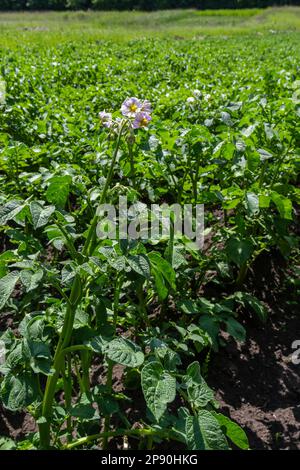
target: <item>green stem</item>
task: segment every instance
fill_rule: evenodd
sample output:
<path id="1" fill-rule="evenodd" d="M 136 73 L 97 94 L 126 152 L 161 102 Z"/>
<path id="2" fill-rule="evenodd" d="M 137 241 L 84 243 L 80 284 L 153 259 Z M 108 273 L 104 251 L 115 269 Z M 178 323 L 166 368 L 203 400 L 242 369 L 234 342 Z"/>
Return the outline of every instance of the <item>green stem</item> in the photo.
<path id="1" fill-rule="evenodd" d="M 71 372 L 72 374 L 71 363 L 71 358 L 70 354 L 68 354 L 67 361 L 67 376 L 65 373 L 63 378 L 64 382 L 64 386 L 65 404 L 67 410 L 69 410 L 71 406 L 72 386 L 72 377 Z M 68 442 L 71 442 L 72 438 L 72 427 L 71 416 L 68 416 L 67 421 L 67 429 L 68 433 L 67 436 Z"/>
<path id="2" fill-rule="evenodd" d="M 259 181 L 259 188 L 262 188 L 264 180 L 266 170 L 267 166 L 267 160 L 265 160 L 263 164 L 263 165 Z"/>
<path id="3" fill-rule="evenodd" d="M 128 143 L 128 148 L 130 164 L 130 175 L 132 182 L 133 188 L 136 189 L 136 182 L 135 171 L 134 160 L 133 151 L 133 147 L 131 143 Z"/>
<path id="4" fill-rule="evenodd" d="M 139 302 L 138 310 L 139 310 L 141 316 L 144 321 L 146 328 L 150 328 L 151 325 L 150 322 L 147 311 L 146 303 L 143 290 L 143 284 L 141 284 L 137 289 L 137 295 Z"/>
<path id="5" fill-rule="evenodd" d="M 236 284 L 237 286 L 241 286 L 244 282 L 248 272 L 249 266 L 248 262 L 245 262 L 241 267 L 237 278 L 236 280 Z"/>
<path id="6" fill-rule="evenodd" d="M 172 267 L 173 265 L 174 243 L 175 232 L 174 227 L 174 217 L 175 217 L 173 212 L 171 212 L 170 217 L 170 236 L 169 243 L 167 251 L 167 258 Z M 163 319 L 165 318 L 168 306 L 169 298 L 169 291 L 168 294 L 165 300 L 163 301 L 161 309 L 161 315 Z"/>
<path id="7" fill-rule="evenodd" d="M 73 259 L 78 259 L 78 253 L 76 249 L 72 239 L 65 228 L 60 223 L 59 221 L 56 221 L 56 224 L 64 236 L 66 240 L 66 244 Z"/>
<path id="8" fill-rule="evenodd" d="M 121 275 L 118 275 L 115 284 L 114 300 L 113 309 L 113 335 L 116 336 L 116 331 L 118 314 L 120 293 L 122 285 L 123 280 Z M 108 360 L 108 364 L 107 377 L 106 385 L 108 389 L 110 394 L 112 393 L 112 389 L 113 369 L 114 364 L 112 360 Z M 110 424 L 110 415 L 106 415 L 104 422 L 104 432 L 108 432 Z M 106 437 L 104 437 L 102 446 L 105 450 L 107 447 L 108 441 Z"/>
<path id="9" fill-rule="evenodd" d="M 154 429 L 128 429 L 126 430 L 112 431 L 91 435 L 77 440 L 70 444 L 68 444 L 63 448 L 66 450 L 70 450 L 77 447 L 90 443 L 96 440 L 103 439 L 107 439 L 111 437 L 134 436 L 157 436 L 163 438 L 169 438 L 171 434 L 167 431 L 162 431 Z M 177 440 L 175 435 L 171 437 L 175 440 Z"/>
<path id="10" fill-rule="evenodd" d="M 177 200 L 178 204 L 181 204 L 182 194 L 184 187 L 185 182 L 188 172 L 188 166 L 186 165 L 185 169 L 184 174 L 180 182 L 178 192 Z"/>
<path id="11" fill-rule="evenodd" d="M 84 393 L 84 385 L 82 381 L 82 380 L 76 359 L 75 358 L 75 363 L 74 365 L 77 378 L 81 394 L 82 393 Z"/>
<path id="12" fill-rule="evenodd" d="M 171 266 L 173 267 L 173 263 L 174 245 L 175 232 L 174 221 L 174 217 L 175 217 L 173 212 L 171 212 L 170 217 L 170 235 L 168 251 L 168 260 Z"/>
<path id="13" fill-rule="evenodd" d="M 52 413 L 52 407 L 57 383 L 62 366 L 64 356 L 60 352 L 67 347 L 70 341 L 72 334 L 76 309 L 81 299 L 81 281 L 78 275 L 74 279 L 70 296 L 69 303 L 67 307 L 64 323 L 56 349 L 53 364 L 54 373 L 47 378 L 46 386 L 42 406 L 42 417 L 44 418 L 44 422 L 39 424 L 40 440 L 40 445 L 42 449 L 48 449 L 50 446 L 50 425 Z"/>
<path id="14" fill-rule="evenodd" d="M 276 182 L 279 172 L 284 160 L 287 155 L 288 152 L 282 155 L 282 156 L 279 160 L 273 176 L 271 183 L 271 190 Z"/>
<path id="15" fill-rule="evenodd" d="M 106 179 L 105 185 L 102 192 L 100 200 L 99 205 L 101 205 L 105 202 L 108 189 L 109 189 L 113 174 L 113 172 L 119 149 L 123 130 L 126 123 L 126 121 L 124 121 L 120 128 L 115 148 L 112 159 L 111 164 L 108 175 Z M 85 243 L 83 249 L 83 255 L 85 256 L 92 252 L 93 245 L 93 241 L 95 237 L 95 233 L 98 221 L 98 214 L 96 213 L 93 218 L 91 223 Z"/>
<path id="16" fill-rule="evenodd" d="M 195 204 L 197 204 L 198 196 L 198 190 L 197 188 L 199 173 L 200 164 L 199 157 L 196 162 L 195 172 L 195 176 L 194 177 L 192 180 L 193 188 L 193 192 L 194 200 Z"/>
<path id="17" fill-rule="evenodd" d="M 90 364 L 90 351 L 85 350 L 82 350 L 80 356 L 81 356 L 82 376 L 82 381 L 84 388 L 84 392 L 86 393 L 90 391 L 90 378 L 89 374 Z"/>

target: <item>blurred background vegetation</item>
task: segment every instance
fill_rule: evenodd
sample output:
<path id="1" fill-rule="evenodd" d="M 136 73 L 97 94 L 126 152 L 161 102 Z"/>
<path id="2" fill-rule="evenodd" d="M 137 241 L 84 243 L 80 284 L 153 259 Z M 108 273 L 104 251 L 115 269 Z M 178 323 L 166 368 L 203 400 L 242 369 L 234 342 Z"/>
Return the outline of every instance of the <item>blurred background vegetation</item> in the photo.
<path id="1" fill-rule="evenodd" d="M 263 8 L 271 6 L 300 5 L 300 0 L 0 0 L 0 10 L 4 11 L 33 10 L 82 10 L 86 9 L 105 10 L 143 10 L 148 11 L 162 9 L 188 8 L 205 9 L 226 9 L 255 8 Z"/>

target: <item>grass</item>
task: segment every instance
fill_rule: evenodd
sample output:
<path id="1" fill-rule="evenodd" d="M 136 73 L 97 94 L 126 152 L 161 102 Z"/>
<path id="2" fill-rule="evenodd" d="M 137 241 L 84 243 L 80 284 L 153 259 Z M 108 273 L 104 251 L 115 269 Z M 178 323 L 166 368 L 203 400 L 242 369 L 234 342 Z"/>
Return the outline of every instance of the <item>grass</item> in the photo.
<path id="1" fill-rule="evenodd" d="M 34 42 L 46 45 L 55 44 L 62 41 L 81 40 L 85 41 L 107 39 L 121 41 L 149 37 L 173 37 L 187 39 L 192 39 L 206 35 L 227 35 L 267 33 L 271 30 L 289 32 L 300 32 L 300 8 L 294 7 L 286 7 L 282 8 L 269 8 L 265 10 L 252 9 L 248 10 L 225 10 L 209 11 L 183 10 L 163 11 L 150 13 L 140 12 L 38 12 L 12 13 L 0 13 L 0 35 L 2 47 L 12 47 Z"/>

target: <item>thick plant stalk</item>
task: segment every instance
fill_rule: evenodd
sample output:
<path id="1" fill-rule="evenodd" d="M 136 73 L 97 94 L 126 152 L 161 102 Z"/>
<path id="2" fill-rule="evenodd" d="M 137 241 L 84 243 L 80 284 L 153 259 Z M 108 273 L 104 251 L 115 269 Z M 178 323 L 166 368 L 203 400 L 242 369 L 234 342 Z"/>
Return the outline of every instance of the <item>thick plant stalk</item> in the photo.
<path id="1" fill-rule="evenodd" d="M 64 376 L 64 385 L 65 405 L 67 409 L 69 409 L 71 405 L 72 391 L 72 379 L 71 375 L 72 371 L 71 364 L 71 356 L 69 353 L 67 356 L 67 375 Z M 72 425 L 71 416 L 68 416 L 67 421 L 67 429 L 68 433 L 67 438 L 68 442 L 71 442 L 72 436 Z"/>
<path id="2" fill-rule="evenodd" d="M 249 267 L 249 263 L 247 262 L 245 262 L 241 267 L 238 275 L 236 281 L 236 285 L 240 287 L 244 282 L 246 278 L 248 271 Z"/>
<path id="3" fill-rule="evenodd" d="M 125 125 L 126 121 L 121 126 L 118 136 L 115 149 L 113 155 L 108 175 L 106 179 L 105 185 L 103 189 L 99 203 L 99 205 L 104 204 L 106 198 L 107 192 L 110 186 L 113 175 L 114 166 L 117 158 L 118 152 L 120 146 L 122 133 Z M 86 241 L 84 245 L 83 251 L 83 255 L 86 256 L 92 253 L 93 249 L 96 231 L 97 224 L 99 218 L 97 212 L 93 218 L 88 233 Z"/>
<path id="4" fill-rule="evenodd" d="M 113 326 L 114 336 L 116 336 L 116 331 L 118 314 L 120 293 L 122 285 L 122 276 L 118 276 L 116 280 L 115 287 L 114 299 L 113 320 Z M 114 363 L 110 360 L 108 360 L 108 367 L 106 384 L 110 392 L 112 392 L 113 367 Z M 105 417 L 104 424 L 104 432 L 108 433 L 110 424 L 110 417 L 109 415 Z M 104 436 L 102 447 L 106 450 L 108 442 L 107 437 Z"/>
<path id="5" fill-rule="evenodd" d="M 170 217 L 170 233 L 169 244 L 167 250 L 167 259 L 171 266 L 173 267 L 174 244 L 175 232 L 175 227 L 174 222 L 175 224 L 175 219 L 174 212 L 171 212 Z M 165 316 L 167 311 L 169 299 L 169 291 L 168 294 L 165 300 L 163 301 L 161 309 L 161 314 L 164 319 Z"/>
<path id="6" fill-rule="evenodd" d="M 136 184 L 135 169 L 134 162 L 133 147 L 132 143 L 128 143 L 128 147 L 130 164 L 130 175 L 132 182 L 133 188 L 136 189 Z"/>
<path id="7" fill-rule="evenodd" d="M 80 446 L 85 445 L 97 440 L 105 438 L 107 439 L 110 437 L 132 436 L 143 437 L 147 437 L 156 436 L 162 439 L 166 439 L 170 438 L 170 432 L 157 429 L 128 429 L 126 430 L 112 431 L 91 435 L 77 440 L 70 444 L 68 444 L 63 448 L 66 450 L 70 450 Z M 181 442 L 179 438 L 172 434 L 172 439 Z"/>
<path id="8" fill-rule="evenodd" d="M 80 356 L 81 356 L 82 374 L 82 382 L 84 390 L 85 393 L 89 392 L 90 388 L 90 382 L 89 371 L 90 367 L 91 357 L 90 351 L 86 351 L 82 350 Z"/>
<path id="9" fill-rule="evenodd" d="M 63 358 L 61 355 L 61 351 L 68 346 L 72 335 L 74 320 L 77 307 L 81 299 L 81 281 L 78 275 L 77 275 L 74 280 L 66 313 L 64 323 L 55 353 L 53 366 L 54 372 L 52 375 L 48 376 L 46 386 L 42 407 L 42 414 L 43 422 L 39 423 L 40 443 L 40 447 L 47 450 L 50 446 L 50 430 L 53 402 L 57 383 L 63 363 Z"/>

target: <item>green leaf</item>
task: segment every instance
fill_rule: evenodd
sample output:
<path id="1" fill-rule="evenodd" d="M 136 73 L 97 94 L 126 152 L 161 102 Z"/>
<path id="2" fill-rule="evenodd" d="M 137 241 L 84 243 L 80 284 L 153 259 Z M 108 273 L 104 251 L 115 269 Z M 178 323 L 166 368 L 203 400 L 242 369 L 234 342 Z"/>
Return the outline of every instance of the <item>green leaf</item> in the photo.
<path id="1" fill-rule="evenodd" d="M 19 214 L 25 206 L 24 201 L 20 200 L 13 200 L 0 207 L 0 226 L 6 224 L 8 220 L 14 220 L 14 219 L 18 213 Z"/>
<path id="2" fill-rule="evenodd" d="M 73 406 L 72 407 L 70 411 L 71 416 L 76 417 L 82 420 L 88 420 L 86 421 L 92 420 L 99 419 L 99 415 L 97 411 L 93 406 L 93 404 L 89 399 L 86 394 L 83 394 L 80 399 L 80 401 Z"/>
<path id="3" fill-rule="evenodd" d="M 99 335 L 91 338 L 83 342 L 90 349 L 95 352 L 100 353 L 104 353 L 112 339 L 111 337 L 107 337 L 103 335 Z"/>
<path id="4" fill-rule="evenodd" d="M 26 293 L 36 289 L 39 285 L 42 279 L 44 274 L 42 269 L 40 269 L 35 272 L 29 270 L 25 270 L 21 271 L 20 276 L 20 280 L 26 289 Z"/>
<path id="5" fill-rule="evenodd" d="M 162 258 L 160 254 L 155 252 L 152 252 L 148 254 L 148 255 L 151 265 L 156 271 L 160 272 L 172 289 L 176 289 L 176 285 L 175 283 L 176 279 L 176 275 L 174 270 L 169 262 Z"/>
<path id="6" fill-rule="evenodd" d="M 275 204 L 277 208 L 280 215 L 283 219 L 292 220 L 292 201 L 288 198 L 285 197 L 274 191 L 271 194 L 271 198 L 272 200 Z"/>
<path id="7" fill-rule="evenodd" d="M 187 445 L 189 450 L 228 450 L 228 445 L 226 439 L 216 418 L 207 410 L 200 410 L 197 416 L 190 416 L 186 418 L 186 423 L 185 432 Z"/>
<path id="8" fill-rule="evenodd" d="M 55 211 L 55 206 L 50 206 L 44 207 L 39 203 L 35 201 L 34 201 L 30 203 L 30 210 L 32 217 L 34 229 L 37 229 L 47 224 L 51 216 Z"/>
<path id="9" fill-rule="evenodd" d="M 238 424 L 234 422 L 229 418 L 220 413 L 212 412 L 212 413 L 216 418 L 220 424 L 221 428 L 223 428 L 226 435 L 235 445 L 241 449 L 245 450 L 249 449 L 249 444 L 247 436 L 245 432 Z"/>
<path id="10" fill-rule="evenodd" d="M 142 370 L 141 379 L 143 393 L 148 407 L 157 421 L 161 418 L 165 411 L 168 403 L 174 401 L 176 394 L 176 379 L 168 372 L 164 370 L 162 365 L 156 360 L 145 365 Z"/>
<path id="11" fill-rule="evenodd" d="M 8 450 L 12 450 L 16 449 L 16 443 L 11 439 L 7 437 L 0 437 L 0 451 Z"/>
<path id="12" fill-rule="evenodd" d="M 254 248 L 252 244 L 249 240 L 242 240 L 235 238 L 230 238 L 227 242 L 226 247 L 226 251 L 229 259 L 235 263 L 240 267 L 251 258 Z"/>
<path id="13" fill-rule="evenodd" d="M 10 297 L 14 290 L 15 286 L 19 279 L 19 273 L 15 271 L 13 271 L 0 279 L 0 310 L 3 308 L 7 301 Z"/>
<path id="14" fill-rule="evenodd" d="M 199 313 L 200 308 L 197 302 L 192 300 L 187 299 L 185 300 L 179 300 L 177 303 L 178 308 L 184 313 L 187 314 L 191 314 L 193 315 Z"/>
<path id="15" fill-rule="evenodd" d="M 226 323 L 227 331 L 230 335 L 234 337 L 237 341 L 242 342 L 246 341 L 246 331 L 244 327 L 236 320 L 232 317 L 228 317 L 225 322 Z"/>
<path id="16" fill-rule="evenodd" d="M 71 177 L 67 175 L 65 176 L 56 176 L 50 179 L 50 184 L 47 189 L 46 194 L 47 201 L 60 207 L 64 208 L 68 198 L 70 190 Z"/>
<path id="17" fill-rule="evenodd" d="M 130 255 L 127 259 L 127 261 L 130 267 L 137 273 L 148 279 L 150 278 L 150 266 L 149 261 L 146 255 L 142 254 L 138 254 L 140 255 Z"/>
<path id="18" fill-rule="evenodd" d="M 259 212 L 259 198 L 255 193 L 249 192 L 247 193 L 246 194 L 246 202 L 247 208 L 249 215 L 257 215 Z"/>
<path id="19" fill-rule="evenodd" d="M 270 206 L 270 202 L 271 198 L 269 196 L 262 194 L 259 197 L 259 207 L 262 208 L 268 208 Z"/>
<path id="20" fill-rule="evenodd" d="M 15 343 L 13 347 L 10 350 L 6 357 L 5 362 L 1 367 L 1 372 L 4 374 L 8 374 L 15 368 L 24 362 L 23 352 L 22 347 L 22 342 L 20 341 L 16 343 Z"/>
<path id="21" fill-rule="evenodd" d="M 156 289 L 157 289 L 158 296 L 160 300 L 165 300 L 168 295 L 168 289 L 165 284 L 164 278 L 160 271 L 159 271 L 154 268 L 152 268 L 152 273 L 154 277 Z"/>
<path id="22" fill-rule="evenodd" d="M 262 322 L 266 322 L 266 321 L 268 317 L 268 312 L 266 308 L 262 302 L 258 299 L 250 294 L 249 294 L 245 292 L 238 292 L 234 294 L 234 298 L 239 302 L 245 307 L 250 307 L 257 315 Z"/>
<path id="23" fill-rule="evenodd" d="M 39 341 L 35 341 L 24 339 L 22 346 L 23 358 L 28 359 L 31 367 L 34 372 L 38 373 L 42 373 L 48 376 L 52 372 L 51 368 L 52 362 L 50 349 L 48 344 L 44 342 Z"/>
<path id="24" fill-rule="evenodd" d="M 94 392 L 94 399 L 98 404 L 101 415 L 106 416 L 111 416 L 111 415 L 119 412 L 120 410 L 119 404 L 118 404 L 117 400 L 107 395 L 96 395 Z"/>
<path id="25" fill-rule="evenodd" d="M 194 362 L 188 366 L 186 375 L 184 378 L 187 388 L 187 393 L 191 404 L 197 407 L 205 407 L 209 402 L 214 400 L 214 394 L 205 381 L 201 375 L 199 362 Z"/>
<path id="26" fill-rule="evenodd" d="M 202 315 L 199 320 L 199 324 L 203 330 L 207 332 L 211 339 L 212 340 L 213 348 L 216 352 L 218 349 L 218 335 L 220 330 L 219 323 L 217 319 L 211 315 Z"/>
<path id="27" fill-rule="evenodd" d="M 107 349 L 106 353 L 108 358 L 114 362 L 120 364 L 130 367 L 139 367 L 144 361 L 144 355 L 140 347 L 131 341 L 127 339 L 121 338 L 117 338 L 110 342 Z"/>

